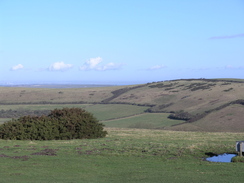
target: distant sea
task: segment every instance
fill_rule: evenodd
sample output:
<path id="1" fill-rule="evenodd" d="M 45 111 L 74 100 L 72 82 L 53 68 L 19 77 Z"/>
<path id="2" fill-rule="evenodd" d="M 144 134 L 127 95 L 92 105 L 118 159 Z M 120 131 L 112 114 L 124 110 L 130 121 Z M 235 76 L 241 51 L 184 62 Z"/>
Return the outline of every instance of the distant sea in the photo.
<path id="1" fill-rule="evenodd" d="M 79 84 L 23 84 L 19 85 L 0 85 L 0 86 L 7 87 L 15 87 L 32 88 L 83 88 L 100 87 L 104 87 L 115 86 L 117 85 L 106 85 L 90 84 L 85 84 L 87 85 Z"/>
<path id="2" fill-rule="evenodd" d="M 147 82 L 103 82 L 105 83 L 99 82 L 95 83 L 97 82 L 84 83 L 84 84 L 76 82 L 58 82 L 60 83 L 55 82 L 51 83 L 39 82 L 24 82 L 26 83 L 18 82 L 0 82 L 0 86 L 5 87 L 17 87 L 36 88 L 82 88 L 101 87 L 107 87 L 114 86 L 129 85 L 140 84 L 144 84 Z M 93 83 L 95 84 L 92 84 Z"/>

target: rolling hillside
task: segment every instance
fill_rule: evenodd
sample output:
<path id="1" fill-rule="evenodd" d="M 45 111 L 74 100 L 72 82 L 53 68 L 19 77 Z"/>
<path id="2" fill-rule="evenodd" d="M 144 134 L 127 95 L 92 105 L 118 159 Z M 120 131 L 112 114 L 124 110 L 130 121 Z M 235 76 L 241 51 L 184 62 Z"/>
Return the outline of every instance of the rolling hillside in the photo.
<path id="1" fill-rule="evenodd" d="M 11 105 L 22 104 L 128 104 L 148 107 L 147 108 L 146 112 L 153 113 L 169 113 L 173 119 L 185 119 L 185 122 L 167 127 L 167 129 L 174 130 L 207 131 L 219 131 L 244 132 L 244 80 L 228 79 L 191 79 L 185 80 L 176 80 L 143 84 L 143 85 L 120 86 L 91 88 L 68 88 L 64 89 L 36 88 L 26 88 L 0 87 L 0 105 L 13 104 Z"/>

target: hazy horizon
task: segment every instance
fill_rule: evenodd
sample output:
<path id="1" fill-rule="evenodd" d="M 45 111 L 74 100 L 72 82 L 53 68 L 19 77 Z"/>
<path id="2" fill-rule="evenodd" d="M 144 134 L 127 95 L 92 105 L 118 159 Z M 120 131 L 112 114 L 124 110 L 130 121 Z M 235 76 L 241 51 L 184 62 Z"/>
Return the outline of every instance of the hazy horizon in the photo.
<path id="1" fill-rule="evenodd" d="M 132 81 L 117 81 L 119 82 L 113 81 L 78 81 L 0 81 L 0 85 L 35 85 L 54 85 L 121 85 L 138 84 L 143 84 L 148 82 L 144 81 L 146 82 L 140 81 L 142 82 Z"/>
<path id="2" fill-rule="evenodd" d="M 168 80 L 160 80 L 156 81 L 116 81 L 87 81 L 83 82 L 79 81 L 0 81 L 0 86 L 19 86 L 24 85 L 22 86 L 33 85 L 78 85 L 83 86 L 81 85 L 88 86 L 93 86 L 91 85 L 98 86 L 108 86 L 125 85 L 129 85 L 144 84 L 148 83 L 157 82 L 170 81 Z M 171 80 L 176 80 L 181 79 L 179 80 L 190 79 L 230 79 L 234 79 L 232 80 L 238 79 L 242 79 L 240 78 L 177 78 Z"/>

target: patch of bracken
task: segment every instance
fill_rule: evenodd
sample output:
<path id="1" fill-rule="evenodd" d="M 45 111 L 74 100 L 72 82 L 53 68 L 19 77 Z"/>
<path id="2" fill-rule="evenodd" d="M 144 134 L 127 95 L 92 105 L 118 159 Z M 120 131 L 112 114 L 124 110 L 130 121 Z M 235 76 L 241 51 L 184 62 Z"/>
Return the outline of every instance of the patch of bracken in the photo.
<path id="1" fill-rule="evenodd" d="M 10 157 L 4 154 L 0 154 L 0 157 Z"/>
<path id="2" fill-rule="evenodd" d="M 100 151 L 114 151 L 114 149 L 108 148 L 104 148 L 100 149 Z"/>
<path id="3" fill-rule="evenodd" d="M 53 156 L 57 156 L 57 154 L 56 154 L 58 150 L 59 149 L 45 149 L 39 152 L 33 153 L 30 155 L 38 155 Z"/>
<path id="4" fill-rule="evenodd" d="M 231 83 L 229 82 L 225 82 L 225 83 L 220 84 L 222 85 L 231 85 Z"/>
<path id="5" fill-rule="evenodd" d="M 184 99 L 191 96 L 189 95 L 183 97 L 180 99 Z"/>
<path id="6" fill-rule="evenodd" d="M 111 92 L 111 93 L 114 95 L 100 102 L 103 103 L 108 103 L 112 101 L 114 99 L 127 92 L 131 90 L 132 90 L 146 86 L 148 84 L 143 84 L 145 85 L 140 85 L 132 87 L 128 87 L 119 89 Z"/>
<path id="7" fill-rule="evenodd" d="M 227 92 L 228 92 L 234 89 L 232 88 L 230 88 L 222 91 Z"/>
<path id="8" fill-rule="evenodd" d="M 14 156 L 10 158 L 15 159 L 21 159 L 23 161 L 27 161 L 30 157 L 26 155 L 22 156 Z"/>
<path id="9" fill-rule="evenodd" d="M 171 87 L 176 84 L 179 84 L 177 83 L 172 83 L 168 84 L 162 83 L 157 84 L 148 86 L 151 88 L 164 88 Z M 166 88 L 165 90 L 167 90 Z"/>
<path id="10" fill-rule="evenodd" d="M 28 148 L 27 150 L 33 151 L 31 150 L 36 150 L 36 148 Z"/>
<path id="11" fill-rule="evenodd" d="M 40 148 L 48 148 L 50 146 L 43 146 Z"/>
<path id="12" fill-rule="evenodd" d="M 114 151 L 114 149 L 108 148 L 103 148 L 99 149 L 95 148 L 94 149 L 83 151 L 77 151 L 79 155 L 89 155 L 100 154 L 105 151 Z M 75 149 L 79 150 L 79 148 L 77 148 Z"/>
<path id="13" fill-rule="evenodd" d="M 0 154 L 0 157 L 2 157 L 14 159 L 19 159 L 23 161 L 27 161 L 30 157 L 26 155 L 22 156 L 9 156 L 4 154 Z"/>
<path id="14" fill-rule="evenodd" d="M 216 85 L 216 83 L 210 83 L 204 82 L 206 83 L 193 83 L 189 85 L 185 86 L 184 90 L 189 90 L 193 91 L 202 90 L 210 89 L 211 87 Z"/>

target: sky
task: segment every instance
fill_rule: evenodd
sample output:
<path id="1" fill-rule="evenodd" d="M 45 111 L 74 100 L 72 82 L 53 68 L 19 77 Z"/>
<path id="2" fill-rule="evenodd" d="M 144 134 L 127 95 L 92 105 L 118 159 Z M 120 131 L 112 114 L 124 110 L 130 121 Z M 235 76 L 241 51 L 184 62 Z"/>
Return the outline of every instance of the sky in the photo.
<path id="1" fill-rule="evenodd" d="M 203 78 L 237 78 L 244 79 L 244 0 L 151 0 L 39 0 L 0 0 L 0 84 L 19 83 L 27 84 L 32 83 L 39 83 L 116 84 L 136 84 L 176 79 Z"/>

